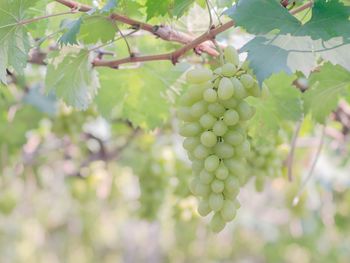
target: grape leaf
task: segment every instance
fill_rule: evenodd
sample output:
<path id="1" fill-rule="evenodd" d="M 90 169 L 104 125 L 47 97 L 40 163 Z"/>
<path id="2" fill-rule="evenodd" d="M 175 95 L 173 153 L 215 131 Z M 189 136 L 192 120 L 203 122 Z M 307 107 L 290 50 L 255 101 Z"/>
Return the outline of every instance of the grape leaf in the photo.
<path id="1" fill-rule="evenodd" d="M 256 113 L 250 122 L 252 134 L 253 133 L 258 136 L 264 136 L 278 131 L 280 126 L 280 122 L 284 120 L 296 121 L 300 119 L 303 112 L 302 107 L 301 94 L 299 90 L 295 88 L 292 84 L 296 76 L 289 76 L 284 73 L 279 73 L 266 80 L 266 90 L 262 90 L 264 95 L 260 98 L 247 98 L 248 102 L 256 108 Z"/>
<path id="2" fill-rule="evenodd" d="M 310 20 L 302 26 L 301 30 L 298 30 L 297 35 L 308 35 L 315 39 L 319 39 L 328 40 L 334 37 L 340 37 L 338 36 L 346 37 L 350 37 L 350 23 L 349 19 L 350 11 L 350 7 L 345 6 L 337 0 L 331 0 L 329 1 L 315 1 L 314 5 L 312 9 L 312 16 Z"/>
<path id="3" fill-rule="evenodd" d="M 100 41 L 103 43 L 113 40 L 116 32 L 117 28 L 114 21 L 110 19 L 106 16 L 96 15 L 89 16 L 84 16 L 83 21 L 80 28 L 79 38 L 86 44 L 95 44 Z"/>
<path id="4" fill-rule="evenodd" d="M 167 14 L 169 9 L 170 4 L 169 0 L 147 0 L 145 5 L 146 7 L 147 16 L 147 20 L 151 19 L 152 17 L 159 16 L 163 16 Z"/>
<path id="5" fill-rule="evenodd" d="M 95 100 L 99 110 L 105 117 L 112 117 L 115 112 L 119 113 L 119 117 L 128 119 L 136 126 L 146 129 L 152 129 L 160 125 L 167 119 L 169 112 L 169 103 L 165 94 L 169 88 L 183 72 L 182 70 L 177 70 L 177 65 L 175 68 L 168 62 L 156 63 L 150 63 L 140 68 L 134 69 L 122 69 L 117 71 L 110 69 L 99 69 L 101 85 L 101 88 Z"/>
<path id="6" fill-rule="evenodd" d="M 6 84 L 6 68 L 10 66 L 19 74 L 22 74 L 27 62 L 30 45 L 28 33 L 25 27 L 19 23 L 19 22 L 29 18 L 28 10 L 37 3 L 37 0 L 14 0 L 10 1 L 6 0 L 0 0 L 0 71 L 0 80 Z"/>
<path id="7" fill-rule="evenodd" d="M 82 22 L 82 18 L 80 17 L 79 19 L 75 20 L 63 20 L 62 25 L 65 28 L 67 28 L 67 31 L 62 35 L 58 41 L 61 45 L 66 45 L 70 44 L 71 45 L 78 44 L 77 39 L 77 34 L 79 33 L 81 24 Z"/>
<path id="8" fill-rule="evenodd" d="M 76 108 L 85 110 L 96 94 L 99 84 L 96 71 L 93 68 L 89 56 L 89 52 L 86 50 L 74 50 L 72 49 L 65 53 L 65 49 L 60 51 L 59 55 L 50 59 L 50 63 L 47 68 L 46 81 L 45 79 L 47 93 L 52 92 L 59 98 L 61 98 L 66 104 Z"/>
<path id="9" fill-rule="evenodd" d="M 331 63 L 327 63 L 322 66 L 319 72 L 316 72 L 311 75 L 309 81 L 311 88 L 306 91 L 303 95 L 303 99 L 306 113 L 311 112 L 313 119 L 320 123 L 324 123 L 326 118 L 328 117 L 332 110 L 336 108 L 340 95 L 349 95 L 350 87 L 350 74 L 345 69 L 338 65 L 332 65 Z"/>
<path id="10" fill-rule="evenodd" d="M 172 11 L 172 15 L 178 18 L 182 16 L 189 8 L 194 2 L 194 0 L 175 0 L 174 3 L 174 7 Z"/>
<path id="11" fill-rule="evenodd" d="M 235 21 L 236 25 L 241 26 L 246 29 L 249 33 L 256 34 L 264 34 L 269 32 L 275 29 L 279 29 L 281 33 L 285 33 L 294 32 L 299 28 L 301 24 L 298 19 L 297 19 L 289 13 L 287 9 L 282 6 L 279 1 L 265 0 L 246 0 L 242 1 L 238 1 L 238 3 L 230 9 L 226 11 L 226 14 Z"/>
<path id="12" fill-rule="evenodd" d="M 289 74 L 293 73 L 300 70 L 304 75 L 308 76 L 313 69 L 317 66 L 317 62 L 320 57 L 335 64 L 339 64 L 349 70 L 350 70 L 350 43 L 344 42 L 342 38 L 333 38 L 327 41 L 313 40 L 307 36 L 294 36 L 289 34 L 287 35 L 276 35 L 260 36 L 256 37 L 245 45 L 241 50 L 243 52 L 247 51 L 251 67 L 256 75 L 259 82 L 261 83 L 272 74 L 283 71 Z"/>

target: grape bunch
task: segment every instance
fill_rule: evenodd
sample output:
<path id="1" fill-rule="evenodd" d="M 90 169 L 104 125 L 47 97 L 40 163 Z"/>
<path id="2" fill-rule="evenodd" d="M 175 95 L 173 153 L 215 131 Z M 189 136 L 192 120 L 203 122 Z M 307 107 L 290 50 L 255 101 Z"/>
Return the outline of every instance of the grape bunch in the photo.
<path id="1" fill-rule="evenodd" d="M 264 187 L 265 179 L 269 177 L 274 177 L 281 176 L 283 168 L 283 163 L 286 158 L 289 151 L 288 147 L 284 143 L 286 140 L 286 136 L 281 130 L 276 139 L 270 137 L 269 140 L 263 142 L 255 141 L 250 138 L 249 139 L 251 146 L 251 150 L 247 160 L 248 178 L 255 177 L 255 187 L 258 192 L 262 191 Z"/>
<path id="2" fill-rule="evenodd" d="M 226 223 L 233 220 L 239 205 L 236 199 L 240 186 L 246 182 L 246 163 L 245 158 L 250 154 L 250 145 L 246 134 L 246 123 L 255 114 L 255 109 L 244 100 L 247 96 L 260 96 L 260 91 L 256 81 L 247 71 L 245 64 L 241 65 L 239 59 L 237 51 L 232 47 L 228 47 L 224 51 L 225 64 L 213 71 L 205 68 L 200 68 L 189 71 L 186 77 L 190 87 L 181 97 L 179 103 L 178 116 L 183 122 L 179 132 L 184 138 L 183 147 L 187 150 L 189 158 L 192 162 L 194 177 L 190 184 L 190 189 L 194 195 L 200 197 L 198 211 L 200 215 L 205 216 L 214 211 L 210 226 L 213 232 L 219 232 L 224 228 Z"/>

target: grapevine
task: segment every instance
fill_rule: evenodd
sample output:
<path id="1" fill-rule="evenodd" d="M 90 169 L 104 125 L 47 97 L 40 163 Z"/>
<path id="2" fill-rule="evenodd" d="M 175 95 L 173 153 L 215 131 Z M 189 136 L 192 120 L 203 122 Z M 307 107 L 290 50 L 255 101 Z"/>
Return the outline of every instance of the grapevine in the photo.
<path id="1" fill-rule="evenodd" d="M 247 71 L 246 64 L 241 64 L 236 50 L 232 47 L 227 47 L 224 51 L 225 64 L 213 71 L 205 68 L 194 69 L 187 73 L 187 81 L 191 86 L 180 99 L 178 113 L 178 117 L 185 122 L 180 128 L 180 133 L 185 139 L 182 146 L 187 150 L 189 158 L 192 162 L 192 168 L 194 176 L 190 184 L 191 192 L 200 198 L 198 209 L 200 215 L 205 216 L 213 212 L 210 227 L 215 232 L 219 232 L 224 228 L 226 223 L 233 220 L 239 205 L 236 199 L 239 189 L 246 182 L 245 173 L 246 160 L 250 152 L 250 143 L 247 137 L 246 127 L 247 121 L 253 117 L 255 109 L 244 100 L 249 96 L 259 96 L 259 88 L 256 81 Z"/>

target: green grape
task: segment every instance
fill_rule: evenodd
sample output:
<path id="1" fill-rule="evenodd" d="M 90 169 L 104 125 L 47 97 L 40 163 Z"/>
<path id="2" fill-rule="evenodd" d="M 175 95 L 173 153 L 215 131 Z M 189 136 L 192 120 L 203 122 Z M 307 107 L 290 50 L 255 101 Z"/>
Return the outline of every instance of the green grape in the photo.
<path id="1" fill-rule="evenodd" d="M 251 96 L 256 97 L 260 97 L 261 95 L 261 91 L 258 85 L 259 84 L 254 84 L 253 87 L 251 87 L 248 91 Z"/>
<path id="2" fill-rule="evenodd" d="M 228 100 L 225 100 L 219 102 L 224 106 L 224 107 L 228 109 L 232 109 L 237 107 L 238 103 L 237 99 L 233 98 L 232 98 Z"/>
<path id="3" fill-rule="evenodd" d="M 187 123 L 180 127 L 179 132 L 181 136 L 186 137 L 193 137 L 199 134 L 202 130 L 201 126 L 197 123 Z"/>
<path id="4" fill-rule="evenodd" d="M 205 90 L 203 94 L 203 99 L 207 102 L 212 103 L 216 101 L 217 99 L 217 95 L 216 91 L 212 88 L 208 88 L 210 89 Z"/>
<path id="5" fill-rule="evenodd" d="M 243 143 L 245 139 L 244 135 L 240 132 L 236 130 L 229 130 L 224 136 L 224 141 L 234 146 L 235 146 L 239 145 Z"/>
<path id="6" fill-rule="evenodd" d="M 224 204 L 220 212 L 221 214 L 222 219 L 227 222 L 232 221 L 236 215 L 236 207 L 234 202 L 230 200 L 226 200 L 225 199 Z"/>
<path id="7" fill-rule="evenodd" d="M 191 108 L 189 107 L 180 107 L 177 112 L 177 117 L 183 121 L 191 122 L 195 120 L 195 119 L 191 114 Z"/>
<path id="8" fill-rule="evenodd" d="M 204 217 L 204 216 L 208 215 L 211 211 L 211 209 L 207 200 L 202 199 L 202 201 L 201 199 L 198 205 L 198 209 L 197 210 L 200 215 Z"/>
<path id="9" fill-rule="evenodd" d="M 252 76 L 248 74 L 244 74 L 240 76 L 240 80 L 242 84 L 243 84 L 246 89 L 248 89 L 252 88 L 254 84 L 254 80 Z"/>
<path id="10" fill-rule="evenodd" d="M 210 114 L 211 113 L 207 113 L 203 115 L 202 115 L 199 121 L 200 125 L 204 128 L 207 129 L 211 129 L 214 125 L 217 120 L 217 119 Z"/>
<path id="11" fill-rule="evenodd" d="M 214 175 L 212 173 L 205 171 L 207 170 L 202 170 L 199 175 L 199 179 L 201 183 L 206 184 L 210 184 L 214 178 Z"/>
<path id="12" fill-rule="evenodd" d="M 190 181 L 189 188 L 191 192 L 195 195 L 198 195 L 197 188 L 198 184 L 200 183 L 198 178 L 194 177 L 196 178 L 194 178 Z"/>
<path id="13" fill-rule="evenodd" d="M 229 173 L 229 172 L 226 166 L 225 166 L 222 162 L 216 171 L 215 170 L 215 175 L 218 179 L 223 180 L 224 180 L 228 177 Z"/>
<path id="14" fill-rule="evenodd" d="M 209 195 L 211 191 L 210 186 L 206 184 L 202 184 L 201 182 L 198 182 L 196 186 L 196 192 L 198 196 L 205 197 L 209 196 Z"/>
<path id="15" fill-rule="evenodd" d="M 187 151 L 192 152 L 197 146 L 200 142 L 200 140 L 198 138 L 194 137 L 188 137 L 190 138 L 186 138 L 183 143 L 183 146 Z"/>
<path id="16" fill-rule="evenodd" d="M 219 213 L 215 213 L 210 222 L 210 228 L 213 232 L 217 233 L 223 230 L 225 226 L 226 223 L 225 222 L 221 216 L 221 214 Z"/>
<path id="17" fill-rule="evenodd" d="M 230 145 L 224 142 L 220 142 L 214 147 L 214 151 L 217 156 L 221 159 L 226 159 L 231 158 L 234 154 L 234 148 Z"/>
<path id="18" fill-rule="evenodd" d="M 224 113 L 223 120 L 226 125 L 231 126 L 236 125 L 238 123 L 239 119 L 239 115 L 235 110 L 231 109 L 229 110 L 228 110 Z"/>
<path id="19" fill-rule="evenodd" d="M 191 103 L 192 104 L 196 102 L 201 101 L 203 98 L 203 91 L 207 86 L 206 84 L 204 85 L 193 85 L 188 89 L 186 93 L 189 97 L 191 99 L 189 99 Z"/>
<path id="20" fill-rule="evenodd" d="M 238 157 L 248 157 L 250 152 L 250 144 L 248 140 L 245 141 L 241 144 L 237 146 L 236 145 L 236 150 L 235 152 Z"/>
<path id="21" fill-rule="evenodd" d="M 219 118 L 220 117 L 224 114 L 225 110 L 224 106 L 220 105 L 222 104 L 216 103 L 212 103 L 214 104 L 209 104 L 208 109 L 209 112 L 214 116 Z"/>
<path id="22" fill-rule="evenodd" d="M 196 118 L 198 118 L 202 116 L 203 114 L 207 112 L 207 103 L 203 101 L 198 101 L 200 102 L 196 102 L 191 108 L 191 115 Z"/>
<path id="23" fill-rule="evenodd" d="M 186 78 L 188 83 L 197 84 L 206 82 L 210 80 L 213 76 L 212 71 L 208 69 L 204 68 L 199 68 L 191 70 L 187 73 Z"/>
<path id="24" fill-rule="evenodd" d="M 231 173 L 237 176 L 240 174 L 245 174 L 246 172 L 245 163 L 241 160 L 239 160 L 235 158 L 230 158 L 232 159 L 228 159 L 224 160 L 224 163 L 225 165 Z"/>
<path id="25" fill-rule="evenodd" d="M 239 64 L 239 57 L 237 52 L 235 48 L 229 46 L 224 49 L 224 56 L 226 61 L 233 64 L 233 65 L 238 66 Z"/>
<path id="26" fill-rule="evenodd" d="M 201 160 L 193 160 L 192 163 L 192 168 L 193 172 L 198 173 L 202 170 L 204 166 L 204 162 Z"/>
<path id="27" fill-rule="evenodd" d="M 228 128 L 227 127 L 225 123 L 223 123 L 225 122 L 220 120 L 216 122 L 213 127 L 213 131 L 215 135 L 219 136 L 223 136 L 226 132 Z"/>
<path id="28" fill-rule="evenodd" d="M 247 102 L 243 101 L 238 105 L 237 109 L 238 115 L 239 113 L 240 120 L 244 121 L 248 120 L 253 117 L 253 116 L 255 112 L 254 110 Z"/>
<path id="29" fill-rule="evenodd" d="M 219 193 L 223 192 L 224 188 L 225 185 L 223 181 L 215 179 L 214 180 L 211 184 L 211 188 L 214 193 Z"/>
<path id="30" fill-rule="evenodd" d="M 219 99 L 223 100 L 227 100 L 231 98 L 233 96 L 234 92 L 234 88 L 232 83 L 229 78 L 223 77 L 225 78 L 222 78 L 219 84 L 218 91 L 218 95 Z"/>
<path id="31" fill-rule="evenodd" d="M 239 181 L 234 177 L 233 176 L 229 176 L 225 181 L 225 188 L 229 193 L 233 193 L 238 194 L 240 185 Z"/>
<path id="32" fill-rule="evenodd" d="M 195 158 L 199 159 L 203 159 L 210 155 L 211 151 L 206 147 L 200 144 L 194 149 L 193 153 Z"/>
<path id="33" fill-rule="evenodd" d="M 217 142 L 217 138 L 215 134 L 211 131 L 206 131 L 201 134 L 200 141 L 203 145 L 207 147 L 211 147 L 215 146 Z"/>
<path id="34" fill-rule="evenodd" d="M 231 78 L 231 81 L 234 87 L 234 96 L 235 98 L 240 100 L 245 98 L 249 95 L 248 94 L 245 89 L 241 82 L 236 78 Z"/>
<path id="35" fill-rule="evenodd" d="M 223 196 L 220 192 L 220 194 L 212 193 L 209 197 L 209 205 L 212 210 L 216 212 L 220 210 L 223 206 L 224 200 Z"/>
<path id="36" fill-rule="evenodd" d="M 213 72 L 217 75 L 222 75 L 222 68 L 220 67 L 218 68 L 216 68 Z"/>
<path id="37" fill-rule="evenodd" d="M 223 65 L 221 69 L 222 75 L 226 77 L 230 77 L 234 76 L 237 71 L 237 67 L 233 64 L 231 63 L 227 63 Z"/>
<path id="38" fill-rule="evenodd" d="M 205 159 L 204 165 L 205 169 L 209 172 L 214 172 L 218 167 L 220 163 L 220 162 L 219 158 L 215 155 L 211 155 Z"/>

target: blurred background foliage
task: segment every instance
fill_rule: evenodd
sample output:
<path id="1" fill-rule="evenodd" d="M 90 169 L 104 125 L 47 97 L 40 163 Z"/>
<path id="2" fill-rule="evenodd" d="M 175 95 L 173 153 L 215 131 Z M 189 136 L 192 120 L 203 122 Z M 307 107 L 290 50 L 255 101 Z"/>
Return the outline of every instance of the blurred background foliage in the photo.
<path id="1" fill-rule="evenodd" d="M 293 168 L 294 180 L 290 183 L 285 175 L 267 179 L 261 192 L 256 191 L 253 177 L 239 194 L 241 206 L 236 218 L 221 234 L 213 234 L 208 230 L 206 218 L 201 218 L 196 211 L 197 201 L 188 191 L 188 181 L 191 174 L 190 164 L 182 147 L 182 140 L 177 133 L 178 123 L 175 117 L 173 106 L 184 85 L 181 74 L 193 64 L 206 62 L 215 63 L 206 57 L 189 56 L 187 60 L 176 67 L 151 63 L 141 69 L 127 69 L 118 74 L 110 69 L 100 70 L 101 82 L 113 82 L 115 90 L 101 90 L 94 105 L 84 112 L 72 110 L 51 95 L 44 95 L 42 79 L 45 72 L 42 66 L 27 65 L 25 77 L 12 76 L 12 83 L 0 89 L 0 263 L 25 262 L 107 262 L 222 262 L 261 263 L 265 262 L 308 263 L 349 262 L 350 254 L 350 183 L 348 159 L 348 122 L 344 121 L 350 119 L 347 105 L 343 103 L 334 114 L 325 139 L 325 146 L 320 156 L 312 178 L 301 195 L 297 205 L 293 205 L 293 200 L 298 194 L 302 181 L 307 175 L 320 138 L 320 128 L 307 118 L 303 122 L 297 146 Z M 208 25 L 204 0 L 196 5 L 176 23 L 167 15 L 150 18 L 153 23 L 169 23 L 180 30 L 184 28 L 195 33 L 205 31 Z M 171 50 L 174 44 L 156 41 L 153 36 L 148 35 L 129 40 L 141 52 L 153 51 L 155 42 L 159 51 Z M 251 37 L 238 29 L 231 29 L 217 39 L 222 43 L 240 46 Z M 146 1 L 133 1 L 134 8 L 120 0 L 119 10 L 135 17 L 145 17 L 144 10 L 138 8 Z M 61 20 L 54 18 L 48 23 L 38 24 L 48 36 Z M 140 100 L 144 95 L 162 99 L 156 106 Z M 115 105 L 105 105 L 103 96 L 115 96 Z M 285 123 L 288 138 L 292 137 L 294 123 Z M 127 92 L 129 87 L 142 90 L 134 97 Z M 127 53 L 126 47 L 118 43 L 118 55 Z M 220 0 L 217 6 L 229 6 L 233 1 Z M 155 89 L 154 93 L 145 93 L 141 88 L 146 84 L 151 86 L 147 91 Z M 154 106 L 150 115 L 143 115 L 142 109 Z M 53 10 L 60 11 L 60 6 L 53 6 Z M 115 74 L 106 80 L 102 76 Z M 99 113 L 109 112 L 109 118 Z"/>

